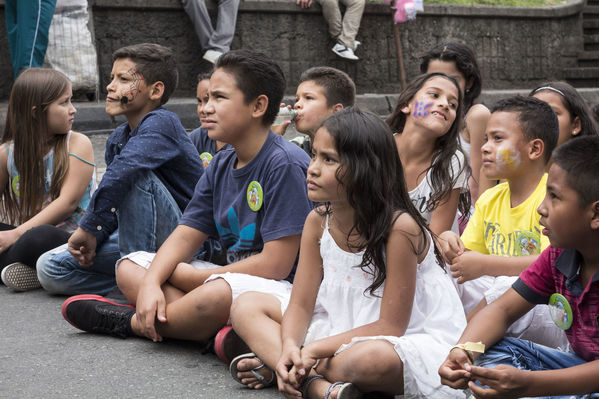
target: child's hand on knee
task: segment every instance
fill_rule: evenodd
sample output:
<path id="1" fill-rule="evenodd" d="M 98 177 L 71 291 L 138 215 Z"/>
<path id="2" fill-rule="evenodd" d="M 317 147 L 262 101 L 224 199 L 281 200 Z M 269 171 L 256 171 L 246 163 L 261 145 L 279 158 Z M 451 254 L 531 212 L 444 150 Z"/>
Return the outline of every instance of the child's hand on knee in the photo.
<path id="1" fill-rule="evenodd" d="M 80 228 L 78 228 L 71 236 L 68 241 L 68 250 L 72 256 L 76 259 L 81 266 L 88 267 L 92 265 L 97 243 L 94 235 Z"/>
<path id="2" fill-rule="evenodd" d="M 162 337 L 157 333 L 155 324 L 156 320 L 163 323 L 167 321 L 166 316 L 166 303 L 164 294 L 159 285 L 149 284 L 144 283 L 140 289 L 137 297 L 136 306 L 136 315 L 138 328 L 140 334 L 156 342 L 162 341 Z"/>

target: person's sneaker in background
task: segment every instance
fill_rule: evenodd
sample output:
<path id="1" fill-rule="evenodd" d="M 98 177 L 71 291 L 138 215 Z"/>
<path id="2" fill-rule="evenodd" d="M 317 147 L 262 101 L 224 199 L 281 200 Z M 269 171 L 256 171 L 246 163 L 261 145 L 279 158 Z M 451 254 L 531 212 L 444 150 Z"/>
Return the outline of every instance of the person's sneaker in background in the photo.
<path id="1" fill-rule="evenodd" d="M 359 60 L 359 58 L 354 54 L 353 50 L 339 43 L 336 43 L 332 49 L 333 52 L 339 56 L 346 59 L 351 60 Z"/>
<path id="2" fill-rule="evenodd" d="M 223 53 L 219 51 L 210 49 L 204 53 L 203 58 L 205 60 L 215 65 L 218 59 Z"/>

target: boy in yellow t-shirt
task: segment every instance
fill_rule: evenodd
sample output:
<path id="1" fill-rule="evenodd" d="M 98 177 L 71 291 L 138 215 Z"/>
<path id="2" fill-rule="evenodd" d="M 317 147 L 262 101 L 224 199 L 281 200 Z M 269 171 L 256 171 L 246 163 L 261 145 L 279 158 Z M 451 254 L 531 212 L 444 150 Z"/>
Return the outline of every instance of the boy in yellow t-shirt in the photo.
<path id="1" fill-rule="evenodd" d="M 450 231 L 441 234 L 441 246 L 443 254 L 450 267 L 468 319 L 488 303 L 496 299 L 508 289 L 522 270 L 532 263 L 549 244 L 547 237 L 543 236 L 536 209 L 543 199 L 546 191 L 546 166 L 557 143 L 558 125 L 556 116 L 548 105 L 533 98 L 517 96 L 503 100 L 496 104 L 487 125 L 484 144 L 482 148 L 483 171 L 487 179 L 503 179 L 507 181 L 484 192 L 476 202 L 475 211 L 461 238 Z M 526 331 L 526 337 L 539 343 L 554 346 L 564 343 L 563 334 L 553 328 L 551 320 L 543 316 L 543 309 L 538 309 L 539 316 L 533 311 L 512 327 L 510 334 L 521 338 Z"/>

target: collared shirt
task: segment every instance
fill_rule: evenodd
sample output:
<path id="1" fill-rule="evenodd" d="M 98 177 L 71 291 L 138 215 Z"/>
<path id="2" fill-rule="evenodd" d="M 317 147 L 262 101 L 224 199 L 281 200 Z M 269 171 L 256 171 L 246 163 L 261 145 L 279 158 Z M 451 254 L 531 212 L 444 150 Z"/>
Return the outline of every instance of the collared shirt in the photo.
<path id="1" fill-rule="evenodd" d="M 519 279 L 513 284 L 513 288 L 529 302 L 539 304 L 547 304 L 552 293 L 558 293 L 564 296 L 571 306 L 573 319 L 571 327 L 565 331 L 567 337 L 573 350 L 580 356 L 588 361 L 599 359 L 599 272 L 594 275 L 586 287 L 582 287 L 580 275 L 582 258 L 581 254 L 573 249 L 561 249 L 549 246 L 539 257 L 536 261 L 521 273 Z"/>
<path id="2" fill-rule="evenodd" d="M 80 223 L 80 227 L 96 236 L 98 244 L 104 241 L 117 227 L 116 211 L 132 186 L 137 176 L 146 171 L 153 171 L 173 197 L 182 212 L 191 198 L 196 184 L 203 172 L 202 162 L 196 149 L 182 125 L 177 115 L 160 107 L 146 114 L 132 132 L 127 122 L 116 128 L 107 140 L 105 156 L 107 168 L 98 188 L 92 197 L 85 215 Z"/>

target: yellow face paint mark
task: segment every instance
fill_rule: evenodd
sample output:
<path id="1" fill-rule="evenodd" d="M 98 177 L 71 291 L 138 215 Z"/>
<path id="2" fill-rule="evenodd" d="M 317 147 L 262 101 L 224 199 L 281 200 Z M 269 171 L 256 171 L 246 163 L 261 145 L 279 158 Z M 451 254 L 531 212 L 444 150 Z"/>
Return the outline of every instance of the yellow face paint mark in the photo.
<path id="1" fill-rule="evenodd" d="M 498 156 L 497 154 L 498 161 L 506 165 L 507 166 L 513 166 L 518 163 L 516 158 L 515 160 L 514 153 L 508 148 L 503 148 L 498 151 Z"/>

